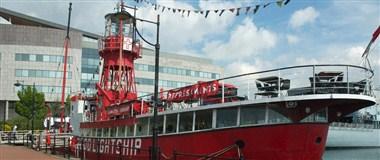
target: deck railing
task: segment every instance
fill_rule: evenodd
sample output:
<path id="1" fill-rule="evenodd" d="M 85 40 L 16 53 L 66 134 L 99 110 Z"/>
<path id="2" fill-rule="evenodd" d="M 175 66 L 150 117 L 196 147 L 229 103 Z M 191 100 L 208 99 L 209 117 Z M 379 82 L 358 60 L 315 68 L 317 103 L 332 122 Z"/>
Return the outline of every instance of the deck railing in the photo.
<path id="1" fill-rule="evenodd" d="M 265 99 L 282 97 L 319 94 L 349 94 L 373 96 L 372 85 L 373 71 L 360 66 L 336 64 L 326 64 L 324 65 L 307 65 L 295 66 L 250 73 L 218 79 L 216 80 L 219 84 L 219 92 L 216 96 L 199 98 L 195 101 L 185 101 L 173 103 L 170 103 L 171 106 L 166 108 L 172 109 L 197 106 L 218 103 L 225 103 L 233 101 L 239 101 Z M 151 100 L 153 94 L 141 96 L 140 99 Z M 164 97 L 168 92 L 168 90 L 160 92 L 158 97 Z M 165 99 L 161 101 L 165 104 Z"/>
<path id="2" fill-rule="evenodd" d="M 380 126 L 376 124 L 372 124 L 358 123 L 350 123 L 338 122 L 334 122 L 330 124 L 330 127 L 333 127 L 333 129 L 342 128 L 359 129 L 380 129 Z"/>

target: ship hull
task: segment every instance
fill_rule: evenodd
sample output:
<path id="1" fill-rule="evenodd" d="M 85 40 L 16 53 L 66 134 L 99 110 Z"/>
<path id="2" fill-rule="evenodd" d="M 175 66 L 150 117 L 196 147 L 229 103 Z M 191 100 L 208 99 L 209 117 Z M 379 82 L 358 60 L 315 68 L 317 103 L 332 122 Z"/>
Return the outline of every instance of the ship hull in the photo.
<path id="1" fill-rule="evenodd" d="M 321 160 L 326 142 L 328 127 L 327 123 L 292 123 L 288 124 L 280 124 L 240 127 L 236 128 L 228 128 L 209 131 L 205 131 L 159 136 L 159 143 L 161 154 L 161 159 L 173 159 L 174 152 L 177 153 L 175 159 L 187 160 L 200 159 L 195 155 L 209 155 L 235 144 L 237 141 L 244 142 L 244 146 L 239 149 L 235 148 L 228 151 L 219 157 L 238 159 L 238 152 L 241 152 L 245 160 L 272 160 L 276 159 L 289 160 Z M 76 152 L 77 156 L 83 156 L 87 159 L 140 159 L 142 160 L 149 159 L 149 148 L 151 145 L 151 137 L 135 137 L 131 138 L 85 138 L 77 144 L 84 146 L 83 150 L 78 146 Z M 187 156 L 177 154 L 183 153 Z"/>

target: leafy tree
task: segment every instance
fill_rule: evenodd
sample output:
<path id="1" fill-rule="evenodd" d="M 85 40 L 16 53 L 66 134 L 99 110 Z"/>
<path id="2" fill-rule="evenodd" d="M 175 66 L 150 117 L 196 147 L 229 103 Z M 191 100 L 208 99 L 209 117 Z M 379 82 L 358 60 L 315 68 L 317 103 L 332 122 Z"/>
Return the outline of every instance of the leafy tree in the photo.
<path id="1" fill-rule="evenodd" d="M 27 86 L 27 87 L 18 92 L 17 94 L 20 100 L 21 101 L 16 102 L 16 113 L 17 113 L 21 116 L 25 117 L 28 121 L 32 119 L 33 107 L 33 96 L 34 98 L 34 111 L 35 115 L 34 116 L 35 122 L 38 122 L 44 119 L 46 114 L 45 100 L 44 95 L 42 92 L 38 92 L 36 89 L 31 87 L 32 86 Z M 29 128 L 29 123 L 27 123 L 27 128 Z M 34 93 L 33 95 L 33 91 L 34 89 Z M 37 127 L 40 125 L 36 126 Z"/>
<path id="2" fill-rule="evenodd" d="M 52 116 L 53 117 L 60 117 L 60 104 L 58 103 L 51 103 L 50 105 Z"/>
<path id="3" fill-rule="evenodd" d="M 50 106 L 51 112 L 53 117 L 60 117 L 61 110 L 60 107 L 61 106 L 60 103 L 51 103 Z M 65 116 L 70 116 L 71 108 L 70 109 L 71 105 L 71 100 L 69 96 L 66 98 L 65 105 Z"/>
<path id="4" fill-rule="evenodd" d="M 26 118 L 21 116 L 16 116 L 18 117 L 15 117 L 7 121 L 7 122 L 12 128 L 15 125 L 17 125 L 17 130 L 25 130 L 29 128 L 27 128 L 28 126 L 28 121 L 30 121 Z"/>
<path id="5" fill-rule="evenodd" d="M 65 104 L 65 116 L 70 116 L 71 110 L 71 100 L 70 96 L 67 96 Z"/>

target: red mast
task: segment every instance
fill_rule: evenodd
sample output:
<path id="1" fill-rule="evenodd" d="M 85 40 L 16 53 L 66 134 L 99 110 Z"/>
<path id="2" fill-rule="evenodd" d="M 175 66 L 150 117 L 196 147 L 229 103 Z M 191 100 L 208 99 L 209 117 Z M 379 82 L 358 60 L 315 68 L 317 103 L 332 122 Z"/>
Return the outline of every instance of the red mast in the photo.
<path id="1" fill-rule="evenodd" d="M 72 3 L 69 3 L 69 14 L 68 19 L 67 32 L 64 43 L 64 68 L 62 86 L 61 104 L 60 110 L 61 108 L 60 117 L 60 125 L 59 132 L 63 134 L 65 126 L 64 128 L 65 104 L 65 95 L 66 81 L 67 63 L 68 50 L 69 46 L 70 39 L 69 35 L 70 23 L 71 12 L 72 8 L 71 9 Z"/>
<path id="2" fill-rule="evenodd" d="M 109 116 L 107 113 L 106 109 L 111 106 L 115 106 L 117 107 L 121 104 L 131 108 L 137 99 L 137 94 L 135 81 L 134 64 L 134 60 L 141 57 L 140 54 L 140 43 L 136 40 L 135 31 L 135 18 L 129 13 L 125 11 L 125 7 L 122 1 L 117 8 L 117 12 L 108 14 L 105 16 L 106 22 L 106 30 L 99 49 L 99 54 L 103 61 L 101 77 L 100 82 L 96 84 L 99 104 L 98 111 L 97 120 L 107 120 Z"/>

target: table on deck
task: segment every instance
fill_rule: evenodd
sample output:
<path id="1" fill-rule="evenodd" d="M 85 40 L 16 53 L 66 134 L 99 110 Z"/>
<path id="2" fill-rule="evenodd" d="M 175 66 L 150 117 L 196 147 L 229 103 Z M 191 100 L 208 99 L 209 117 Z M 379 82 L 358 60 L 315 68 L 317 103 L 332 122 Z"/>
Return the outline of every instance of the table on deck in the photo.
<path id="1" fill-rule="evenodd" d="M 280 90 L 289 89 L 290 85 L 290 80 L 288 79 L 284 79 L 280 77 L 276 76 L 271 76 L 267 77 L 259 78 L 256 80 L 256 85 L 259 91 L 262 91 L 258 93 L 256 93 L 256 95 L 265 96 L 274 97 L 278 95 L 278 90 Z"/>

